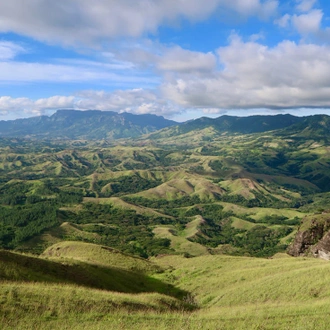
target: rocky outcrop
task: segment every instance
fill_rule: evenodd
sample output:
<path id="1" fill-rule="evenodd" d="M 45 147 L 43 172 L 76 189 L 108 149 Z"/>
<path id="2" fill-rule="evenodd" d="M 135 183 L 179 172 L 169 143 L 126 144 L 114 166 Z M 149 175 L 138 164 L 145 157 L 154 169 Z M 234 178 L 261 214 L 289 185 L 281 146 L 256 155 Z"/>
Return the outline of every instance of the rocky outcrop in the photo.
<path id="1" fill-rule="evenodd" d="M 293 242 L 289 247 L 287 253 L 295 257 L 300 256 L 305 256 L 310 255 L 324 259 L 330 260 L 330 214 L 326 213 L 327 214 L 322 214 L 310 216 L 304 218 L 300 227 Z"/>
<path id="2" fill-rule="evenodd" d="M 318 243 L 311 248 L 311 254 L 312 252 L 314 256 L 327 260 L 330 260 L 330 231 L 328 231 Z"/>

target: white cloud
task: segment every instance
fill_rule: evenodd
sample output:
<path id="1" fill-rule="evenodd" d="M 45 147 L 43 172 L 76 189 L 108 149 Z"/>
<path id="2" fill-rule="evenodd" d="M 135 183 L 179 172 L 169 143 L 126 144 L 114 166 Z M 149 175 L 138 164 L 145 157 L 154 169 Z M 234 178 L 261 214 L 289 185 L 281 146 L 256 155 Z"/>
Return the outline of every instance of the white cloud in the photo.
<path id="1" fill-rule="evenodd" d="M 118 90 L 113 92 L 95 91 L 84 91 L 77 94 L 77 98 L 75 104 L 75 108 L 85 110 L 89 109 L 108 110 L 119 112 L 128 112 L 138 114 L 143 114 L 147 113 L 168 116 L 182 112 L 182 108 L 162 98 L 156 93 L 150 90 L 138 89 L 132 89 L 130 90 Z"/>
<path id="2" fill-rule="evenodd" d="M 34 116 L 41 115 L 45 113 L 50 110 L 54 110 L 60 108 L 72 108 L 74 105 L 74 97 L 70 96 L 54 96 L 47 99 L 40 99 L 36 101 L 32 100 L 28 98 L 14 98 L 7 96 L 2 96 L 0 99 L 0 115 L 8 115 L 12 117 L 29 116 Z"/>
<path id="3" fill-rule="evenodd" d="M 58 109 L 101 110 L 105 111 L 128 112 L 138 114 L 152 114 L 163 115 L 167 117 L 183 112 L 182 108 L 168 101 L 163 99 L 153 91 L 140 89 L 134 89 L 130 90 L 118 90 L 113 92 L 97 91 L 83 91 L 71 96 L 60 96 L 60 95 L 34 100 L 27 98 L 14 98 L 7 96 L 0 97 L 0 115 L 5 115 L 11 118 L 36 116 L 53 112 Z"/>
<path id="4" fill-rule="evenodd" d="M 284 28 L 288 27 L 291 22 L 291 15 L 287 14 L 284 15 L 275 21 L 275 23 L 279 25 L 280 27 Z"/>
<path id="5" fill-rule="evenodd" d="M 283 109 L 305 107 L 330 107 L 330 47 L 308 44 L 297 44 L 286 40 L 273 48 L 268 47 L 256 42 L 244 42 L 237 36 L 232 38 L 230 45 L 219 49 L 218 54 L 223 67 L 222 71 L 215 71 L 207 77 L 203 77 L 192 75 L 179 77 L 174 81 L 168 81 L 163 84 L 162 89 L 164 96 L 184 107 L 191 108 L 211 108 L 213 113 L 215 108 L 221 110 L 226 109 L 250 109 L 259 108 Z"/>
<path id="6" fill-rule="evenodd" d="M 292 23 L 299 33 L 303 35 L 312 33 L 316 33 L 320 31 L 321 22 L 323 17 L 323 13 L 321 10 L 317 10 L 315 9 L 305 14 L 299 15 L 293 15 L 292 18 Z"/>
<path id="7" fill-rule="evenodd" d="M 75 100 L 74 96 L 51 96 L 53 97 L 38 99 L 37 101 L 33 102 L 34 106 L 38 109 L 42 109 L 49 110 L 61 108 L 73 108 L 74 106 L 74 100 Z"/>
<path id="8" fill-rule="evenodd" d="M 120 45 L 116 53 L 111 53 L 101 52 L 96 56 L 97 60 L 89 60 L 77 58 L 71 59 L 49 59 L 49 63 L 25 62 L 11 60 L 13 51 L 3 54 L 4 60 L 0 62 L 0 83 L 41 82 L 70 83 L 82 83 L 89 82 L 113 85 L 117 83 L 125 84 L 130 84 L 137 83 L 141 86 L 152 86 L 159 82 L 159 74 L 190 74 L 194 72 L 202 75 L 214 71 L 218 62 L 215 54 L 210 52 L 206 53 L 187 50 L 178 46 L 166 47 L 155 42 L 146 41 L 149 47 L 145 47 L 145 43 L 136 44 L 133 50 L 130 46 Z M 3 48 L 13 50 L 16 45 L 8 43 L 11 47 Z"/>
<path id="9" fill-rule="evenodd" d="M 267 18 L 275 13 L 278 7 L 279 1 L 275 0 L 268 0 L 262 2 L 258 0 L 232 0 L 223 2 L 222 6 L 228 7 L 244 16 L 252 16 L 256 15 L 263 19 Z"/>
<path id="10" fill-rule="evenodd" d="M 216 58 L 214 54 L 210 53 L 195 52 L 183 49 L 179 46 L 169 49 L 160 57 L 158 61 L 157 66 L 160 70 L 169 71 L 183 72 L 200 71 L 210 71 L 216 67 Z"/>
<path id="11" fill-rule="evenodd" d="M 75 83 L 95 82 L 105 84 L 126 84 L 130 85 L 134 83 L 138 83 L 142 85 L 153 85 L 158 81 L 156 77 L 150 76 L 147 72 L 143 74 L 137 70 L 128 70 L 128 64 L 112 64 L 101 62 L 85 61 L 74 60 L 70 61 L 66 61 L 62 64 L 61 62 L 47 63 L 25 62 L 6 61 L 0 62 L 0 83 L 35 82 Z"/>
<path id="12" fill-rule="evenodd" d="M 25 49 L 21 46 L 12 42 L 6 41 L 0 41 L 0 61 L 5 61 L 14 59 L 19 53 L 24 53 L 25 51 Z"/>
<path id="13" fill-rule="evenodd" d="M 14 32 L 52 43 L 71 44 L 84 44 L 108 38 L 121 37 L 138 37 L 146 33 L 155 33 L 160 25 L 168 25 L 174 23 L 183 18 L 193 21 L 203 20 L 218 10 L 230 9 L 239 15 L 248 16 L 255 15 L 264 18 L 274 13 L 278 5 L 278 1 L 272 0 L 234 0 L 230 1 L 224 0 L 209 0 L 205 1 L 195 0 L 99 0 L 68 0 L 64 1 L 42 0 L 11 0 L 0 2 L 0 32 Z"/>
<path id="14" fill-rule="evenodd" d="M 297 3 L 296 8 L 298 11 L 303 12 L 308 12 L 312 9 L 314 5 L 317 1 L 318 0 L 296 0 Z"/>

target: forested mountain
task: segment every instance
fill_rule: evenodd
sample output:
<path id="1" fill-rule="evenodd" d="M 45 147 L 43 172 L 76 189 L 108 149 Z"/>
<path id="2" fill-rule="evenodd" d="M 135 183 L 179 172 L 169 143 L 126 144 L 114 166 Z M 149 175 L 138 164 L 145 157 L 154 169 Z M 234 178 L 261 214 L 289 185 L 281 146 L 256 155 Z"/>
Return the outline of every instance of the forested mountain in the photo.
<path id="1" fill-rule="evenodd" d="M 176 136 L 189 133 L 196 130 L 199 131 L 207 128 L 212 129 L 219 134 L 246 134 L 263 132 L 286 128 L 290 126 L 308 121 L 313 116 L 305 117 L 297 117 L 287 114 L 283 115 L 267 116 L 258 115 L 246 117 L 240 117 L 224 115 L 214 119 L 206 117 L 199 118 L 195 120 L 188 121 L 178 126 L 170 127 L 160 132 L 156 132 L 151 135 L 153 139 Z"/>
<path id="2" fill-rule="evenodd" d="M 85 139 L 89 140 L 102 139 L 109 139 L 130 138 L 135 137 L 177 124 L 177 123 L 159 116 L 147 114 L 143 115 L 136 115 L 128 113 L 119 113 L 108 111 L 88 110 L 90 111 L 64 110 L 59 110 L 50 117 L 44 116 L 6 121 L 0 121 L 0 136 L 6 137 L 42 138 L 53 139 L 51 138 L 68 139 Z"/>
<path id="3" fill-rule="evenodd" d="M 317 134 L 321 137 L 329 133 L 329 126 L 330 118 L 324 115 L 301 117 L 296 117 L 288 114 L 271 116 L 258 116 L 240 117 L 224 115 L 214 119 L 205 117 L 181 123 L 166 119 L 163 117 L 149 114 L 139 115 L 93 110 L 84 111 L 70 110 L 59 110 L 50 117 L 45 116 L 5 121 L 0 121 L 0 137 L 34 138 L 45 139 L 71 139 L 98 140 L 102 139 L 113 140 L 125 138 L 136 138 L 151 133 L 149 138 L 153 140 L 182 136 L 189 133 L 195 135 L 204 130 L 212 131 L 211 138 L 218 135 L 245 134 L 259 133 L 283 129 L 289 134 L 295 132 L 305 138 L 308 134 Z"/>

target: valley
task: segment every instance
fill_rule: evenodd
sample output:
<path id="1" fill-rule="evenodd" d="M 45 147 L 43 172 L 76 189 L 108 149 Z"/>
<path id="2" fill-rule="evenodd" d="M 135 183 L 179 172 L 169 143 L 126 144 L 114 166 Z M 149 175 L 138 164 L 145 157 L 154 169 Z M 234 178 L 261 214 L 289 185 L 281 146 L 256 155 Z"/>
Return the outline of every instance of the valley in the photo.
<path id="1" fill-rule="evenodd" d="M 328 306 L 328 262 L 314 256 L 325 257 L 327 244 L 325 237 L 330 229 L 330 175 L 329 116 L 296 117 L 286 116 L 240 119 L 223 116 L 216 120 L 201 119 L 176 126 L 171 125 L 159 131 L 126 139 L 28 139 L 20 137 L 5 137 L 0 140 L 0 268 L 2 317 L 5 330 L 28 324 L 26 328 L 53 326 L 70 329 L 86 329 L 93 321 L 93 329 L 107 328 L 110 321 L 118 329 L 153 329 L 157 323 L 160 329 L 201 329 L 217 329 L 245 329 L 248 322 L 255 329 L 290 328 L 304 329 L 325 328 L 326 318 L 322 313 Z M 28 321 L 29 313 L 40 313 L 41 319 Z M 20 319 L 14 319 L 14 309 L 20 314 Z"/>

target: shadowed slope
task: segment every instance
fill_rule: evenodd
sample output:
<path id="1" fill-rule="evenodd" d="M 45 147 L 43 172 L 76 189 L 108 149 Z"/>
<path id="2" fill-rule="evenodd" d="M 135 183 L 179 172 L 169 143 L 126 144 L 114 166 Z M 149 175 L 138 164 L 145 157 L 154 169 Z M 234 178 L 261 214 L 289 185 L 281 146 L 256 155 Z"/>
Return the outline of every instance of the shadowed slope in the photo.
<path id="1" fill-rule="evenodd" d="M 0 281 L 27 282 L 42 282 L 64 284 L 76 284 L 76 285 L 113 291 L 129 293 L 156 292 L 181 298 L 187 293 L 172 286 L 150 277 L 139 271 L 130 271 L 114 267 L 108 267 L 79 262 L 70 262 L 68 259 L 63 263 L 23 255 L 6 251 L 0 251 Z"/>

